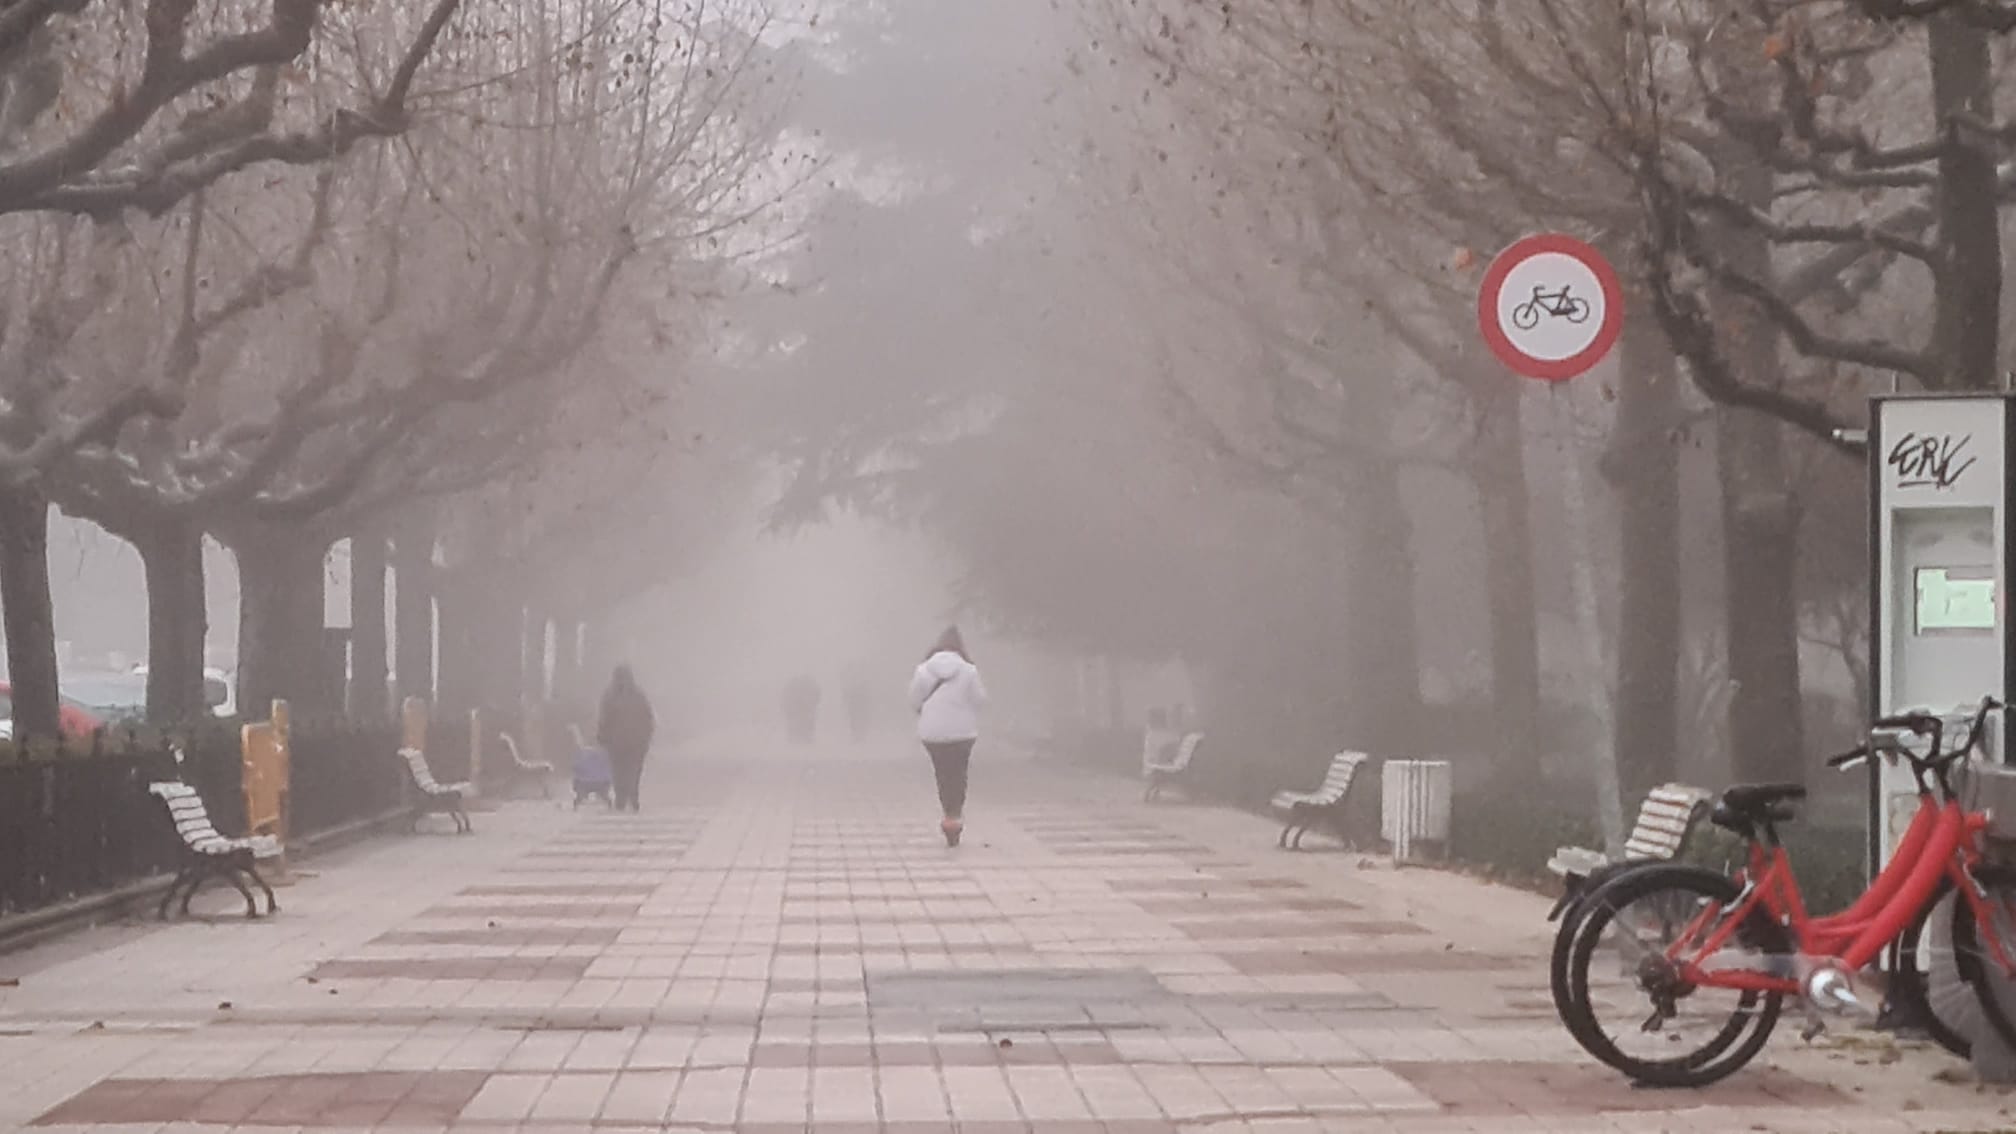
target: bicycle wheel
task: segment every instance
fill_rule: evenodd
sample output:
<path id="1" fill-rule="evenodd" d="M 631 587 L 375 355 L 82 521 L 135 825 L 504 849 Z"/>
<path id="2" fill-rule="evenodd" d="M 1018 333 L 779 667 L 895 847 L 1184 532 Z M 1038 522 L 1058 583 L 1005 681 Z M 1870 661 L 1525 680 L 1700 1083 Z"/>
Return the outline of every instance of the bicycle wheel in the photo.
<path id="1" fill-rule="evenodd" d="M 1592 312 L 1588 302 L 1578 297 L 1571 297 L 1566 304 L 1565 315 L 1571 323 L 1578 324 L 1584 323 Z"/>
<path id="2" fill-rule="evenodd" d="M 1940 905 L 1954 893 L 1950 883 L 1944 883 L 1907 926 L 1898 939 L 1898 965 L 1890 975 L 1888 998 L 1893 1009 L 1948 1051 L 1964 1059 L 1971 1055 L 1970 1029 L 1975 1012 L 1971 995 L 1957 1002 L 1933 992 L 1934 969 L 1944 962 L 1944 955 L 1953 948 L 1947 926 L 1933 923 L 1934 913 L 1947 913 Z"/>
<path id="3" fill-rule="evenodd" d="M 2016 1050 L 2016 983 L 2004 975 L 1988 941 L 1989 933 L 1999 943 L 2004 955 L 2016 960 L 2016 869 L 1985 865 L 1974 870 L 1975 879 L 1986 893 L 1982 903 L 1994 919 L 1987 935 L 1981 932 L 1971 903 L 1960 899 L 1953 903 L 1951 934 L 1954 959 L 1961 979 L 1971 985 L 1985 1021 L 2003 1043 Z"/>
<path id="4" fill-rule="evenodd" d="M 1668 864 L 1659 860 L 1615 863 L 1601 867 L 1587 877 L 1581 890 L 1561 913 L 1550 955 L 1550 991 L 1555 1008 L 1565 1026 L 1574 1027 L 1571 1018 L 1573 1001 L 1569 979 L 1570 962 L 1576 938 L 1588 912 L 1592 898 L 1611 882 L 1627 872 Z"/>
<path id="5" fill-rule="evenodd" d="M 1530 330 L 1538 325 L 1540 314 L 1538 305 L 1529 301 L 1516 306 L 1512 312 L 1512 321 L 1515 327 L 1522 330 Z"/>
<path id="6" fill-rule="evenodd" d="M 1575 933 L 1568 974 L 1569 1032 L 1590 1055 L 1641 1083 L 1658 1086 L 1701 1086 L 1718 1080 L 1746 1065 L 1766 1043 L 1781 1010 L 1782 994 L 1694 986 L 1681 980 L 1665 954 L 1684 927 L 1736 900 L 1740 887 L 1723 875 L 1697 867 L 1663 864 L 1621 875 L 1588 901 L 1581 926 Z M 1730 941 L 1730 947 L 1765 954 L 1789 953 L 1785 930 L 1760 913 L 1749 918 Z M 1620 1012 L 1625 1026 L 1613 1029 L 1603 1017 L 1612 1008 Z"/>

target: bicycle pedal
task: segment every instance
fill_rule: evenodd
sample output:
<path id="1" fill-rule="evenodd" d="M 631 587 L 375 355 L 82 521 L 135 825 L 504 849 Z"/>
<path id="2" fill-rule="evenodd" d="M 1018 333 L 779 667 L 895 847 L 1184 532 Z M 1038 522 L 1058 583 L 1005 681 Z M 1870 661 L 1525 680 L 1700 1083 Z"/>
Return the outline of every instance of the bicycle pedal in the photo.
<path id="1" fill-rule="evenodd" d="M 1800 1033 L 1802 1040 L 1809 1043 L 1826 1031 L 1827 1027 L 1825 1021 L 1814 1015 L 1809 1015 L 1807 1022 L 1802 1028 Z"/>

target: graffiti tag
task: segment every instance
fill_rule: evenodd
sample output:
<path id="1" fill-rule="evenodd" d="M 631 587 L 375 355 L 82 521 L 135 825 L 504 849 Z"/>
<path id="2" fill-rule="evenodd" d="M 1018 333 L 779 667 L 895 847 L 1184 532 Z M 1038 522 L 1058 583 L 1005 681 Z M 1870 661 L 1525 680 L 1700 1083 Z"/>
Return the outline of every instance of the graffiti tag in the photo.
<path id="1" fill-rule="evenodd" d="M 1971 434 L 1956 438 L 1950 434 L 1920 436 L 1914 433 L 1905 433 L 1890 450 L 1885 462 L 1894 470 L 1899 488 L 1928 486 L 1940 489 L 1950 488 L 1976 461 L 1976 457 L 1967 455 L 1964 461 L 1959 461 L 1972 439 Z"/>

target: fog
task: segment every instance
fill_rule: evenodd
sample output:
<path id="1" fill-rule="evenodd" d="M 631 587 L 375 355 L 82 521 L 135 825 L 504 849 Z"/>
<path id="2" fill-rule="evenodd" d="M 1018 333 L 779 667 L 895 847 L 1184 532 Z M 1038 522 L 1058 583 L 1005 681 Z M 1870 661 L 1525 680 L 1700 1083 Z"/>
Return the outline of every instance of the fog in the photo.
<path id="1" fill-rule="evenodd" d="M 784 682 L 813 676 L 835 721 L 850 684 L 874 689 L 879 744 L 901 739 L 903 682 L 938 630 L 956 621 L 998 682 L 1003 730 L 1083 762 L 1126 763 L 1150 709 L 1179 710 L 1219 748 L 1216 791 L 1250 803 L 1348 749 L 1457 759 L 1465 784 L 1512 786 L 1586 816 L 1603 766 L 1630 792 L 1672 776 L 1803 775 L 1800 753 L 1853 727 L 1867 676 L 1860 468 L 1828 430 L 1857 421 L 1861 394 L 1894 382 L 1881 351 L 1825 358 L 1833 321 L 1908 326 L 1919 309 L 1845 225 L 1837 306 L 1804 314 L 1733 300 L 1713 270 L 1735 245 L 1687 205 L 1688 247 L 1643 254 L 1677 230 L 1603 100 L 1537 82 L 1559 59 L 1510 67 L 1475 21 L 1379 3 L 1197 5 L 1078 0 L 1048 4 L 837 0 L 724 12 L 703 37 L 721 53 L 692 73 L 715 102 L 661 94 L 675 131 L 635 125 L 634 147 L 665 146 L 652 183 L 626 195 L 473 179 L 463 191 L 508 231 L 530 205 L 579 209 L 551 229 L 622 233 L 606 263 L 507 257 L 531 236 L 480 237 L 457 215 L 416 212 L 402 237 L 438 255 L 380 257 L 371 280 L 425 270 L 357 331 L 354 354 L 420 392 L 459 382 L 417 429 L 384 412 L 270 452 L 241 450 L 233 416 L 308 403 L 339 419 L 369 379 L 293 375 L 302 342 L 278 318 L 360 302 L 325 279 L 202 358 L 218 375 L 172 423 L 142 424 L 46 473 L 59 518 L 48 556 L 63 665 L 133 664 L 149 655 L 147 583 L 136 548 L 95 525 L 147 536 L 157 514 L 201 529 L 206 661 L 238 672 L 246 695 L 322 687 L 320 707 L 342 710 L 341 684 L 382 684 L 375 657 L 314 682 L 285 641 L 308 577 L 279 548 L 321 549 L 322 626 L 355 632 L 352 602 L 380 603 L 392 668 L 404 629 L 434 673 L 412 691 L 467 704 L 551 700 L 580 715 L 613 664 L 628 660 L 685 744 L 771 744 Z M 1624 276 L 1622 341 L 1600 365 L 1564 383 L 1518 378 L 1485 348 L 1476 299 L 1490 257 L 1521 233 L 1559 230 L 1591 240 Z M 305 216 L 362 242 L 376 197 L 363 192 L 245 222 L 273 260 Z M 134 294 L 97 335 L 143 358 L 167 300 Z M 544 169 L 616 160 L 604 139 L 555 123 Z M 1695 81 L 1615 64 L 1573 72 L 1602 91 Z M 1827 274 L 1789 239 L 1765 251 L 1762 269 Z M 1731 338 L 1723 308 L 1779 325 L 1785 341 Z M 405 574 L 429 580 L 416 622 L 396 613 Z M 1664 36 L 1590 15 L 1574 35 Z M 1539 27 L 1549 5 L 1516 2 L 1491 19 Z M 1674 90 L 1675 112 L 1707 121 L 1708 91 Z M 167 264 L 178 246 L 165 229 L 130 255 Z M 355 548 L 390 596 L 353 588 Z M 514 309 L 530 296 L 567 295 L 580 310 Z M 504 354 L 537 358 L 507 383 L 494 375 Z M 1859 207 L 1829 198 L 1810 215 L 1847 218 Z"/>

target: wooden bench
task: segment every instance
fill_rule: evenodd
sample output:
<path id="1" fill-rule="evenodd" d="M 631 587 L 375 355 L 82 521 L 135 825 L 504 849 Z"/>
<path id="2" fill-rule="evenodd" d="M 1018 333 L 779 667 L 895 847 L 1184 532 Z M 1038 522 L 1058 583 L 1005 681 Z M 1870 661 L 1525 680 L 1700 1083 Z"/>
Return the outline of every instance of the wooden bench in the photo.
<path id="1" fill-rule="evenodd" d="M 541 761 L 528 761 L 523 758 L 513 737 L 507 732 L 500 732 L 499 737 L 504 745 L 511 760 L 514 777 L 520 779 L 530 778 L 538 784 L 543 798 L 550 798 L 550 779 L 555 770 L 550 763 Z"/>
<path id="2" fill-rule="evenodd" d="M 1344 837 L 1343 823 L 1346 803 L 1358 770 L 1369 758 L 1366 753 L 1346 751 L 1334 756 L 1320 786 L 1310 792 L 1282 791 L 1273 796 L 1270 806 L 1286 815 L 1278 845 L 1285 849 L 1300 849 L 1302 839 L 1315 824 L 1329 820 L 1340 837 Z"/>
<path id="3" fill-rule="evenodd" d="M 193 896 L 205 881 L 215 877 L 228 881 L 245 898 L 247 918 L 260 917 L 256 901 L 246 882 L 247 878 L 265 894 L 268 914 L 278 912 L 274 892 L 256 870 L 256 858 L 278 856 L 281 846 L 273 837 L 228 838 L 217 832 L 200 795 L 192 786 L 176 781 L 151 783 L 148 790 L 164 803 L 183 847 L 180 866 L 158 909 L 159 919 L 166 920 L 171 903 L 180 892 L 182 914 L 187 917 Z"/>
<path id="4" fill-rule="evenodd" d="M 1164 786 L 1184 774 L 1190 765 L 1203 738 L 1202 733 L 1191 733 L 1182 737 L 1165 758 L 1161 752 L 1149 751 L 1143 753 L 1143 774 L 1147 781 L 1143 800 L 1151 802 L 1158 798 Z"/>
<path id="5" fill-rule="evenodd" d="M 1714 793 L 1684 784 L 1668 783 L 1650 791 L 1642 804 L 1621 859 L 1613 859 L 1603 851 L 1578 847 L 1560 847 L 1548 864 L 1549 869 L 1564 879 L 1564 893 L 1549 916 L 1550 922 L 1602 877 L 1620 866 L 1634 863 L 1673 860 L 1684 848 L 1688 838 L 1708 809 Z"/>
<path id="6" fill-rule="evenodd" d="M 465 797 L 473 792 L 468 781 L 442 785 L 434 779 L 423 752 L 414 748 L 400 748 L 400 755 L 405 759 L 414 785 L 419 792 L 408 817 L 407 829 L 409 833 L 417 830 L 420 819 L 429 814 L 446 814 L 455 822 L 457 833 L 470 833 L 472 828 L 465 809 Z"/>

